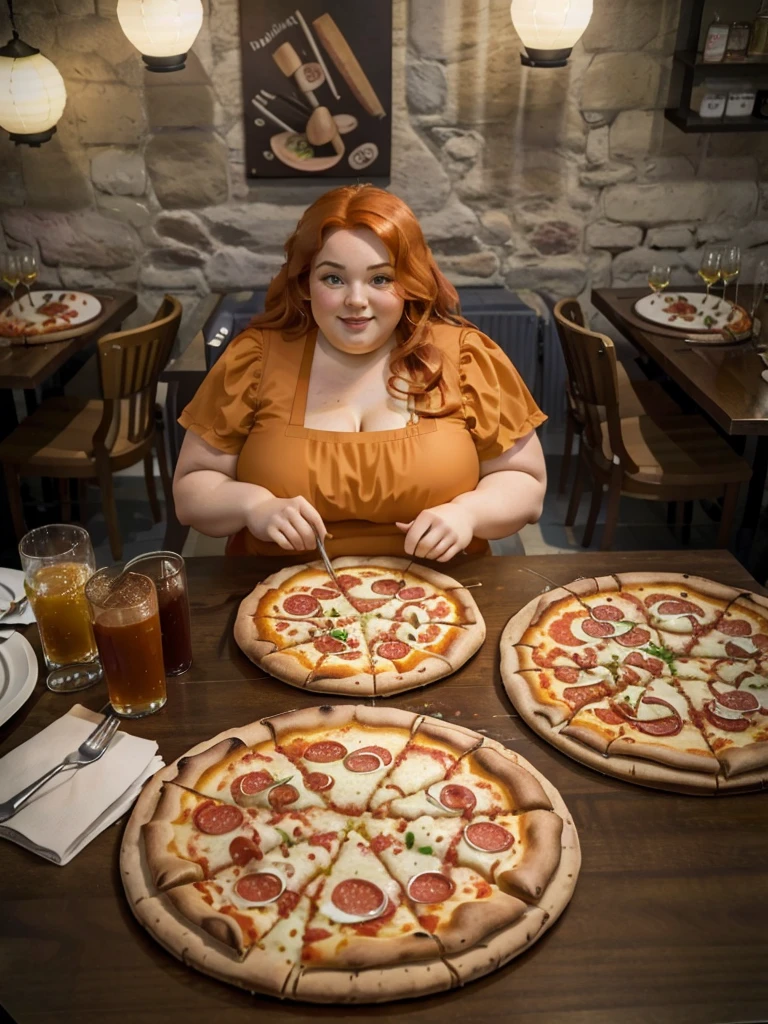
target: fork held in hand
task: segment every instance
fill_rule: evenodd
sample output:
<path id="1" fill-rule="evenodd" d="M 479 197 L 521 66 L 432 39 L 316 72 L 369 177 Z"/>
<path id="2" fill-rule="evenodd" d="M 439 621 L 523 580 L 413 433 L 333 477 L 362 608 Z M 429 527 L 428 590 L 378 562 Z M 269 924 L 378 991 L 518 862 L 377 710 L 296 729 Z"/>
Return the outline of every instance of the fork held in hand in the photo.
<path id="1" fill-rule="evenodd" d="M 120 719 L 113 714 L 105 718 L 80 746 L 77 750 L 66 756 L 64 760 L 6 802 L 0 804 L 0 823 L 4 822 L 15 815 L 41 787 L 60 772 L 72 768 L 76 769 L 98 760 L 105 752 L 113 735 L 120 725 Z"/>

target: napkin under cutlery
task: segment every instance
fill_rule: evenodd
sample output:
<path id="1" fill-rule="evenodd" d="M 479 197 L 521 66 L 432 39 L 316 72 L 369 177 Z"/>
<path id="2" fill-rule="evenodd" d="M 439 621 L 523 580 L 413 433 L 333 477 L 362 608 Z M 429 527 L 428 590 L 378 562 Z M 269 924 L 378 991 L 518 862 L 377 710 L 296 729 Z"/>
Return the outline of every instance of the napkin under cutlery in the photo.
<path id="1" fill-rule="evenodd" d="M 59 865 L 65 865 L 94 838 L 130 808 L 146 780 L 164 765 L 155 742 L 118 731 L 113 737 L 104 755 L 94 763 L 75 770 L 64 771 L 50 781 L 13 817 L 0 827 L 0 835 Z M 0 801 L 7 800 L 61 761 L 87 738 L 104 716 L 76 704 L 67 713 L 27 741 L 0 759 Z"/>

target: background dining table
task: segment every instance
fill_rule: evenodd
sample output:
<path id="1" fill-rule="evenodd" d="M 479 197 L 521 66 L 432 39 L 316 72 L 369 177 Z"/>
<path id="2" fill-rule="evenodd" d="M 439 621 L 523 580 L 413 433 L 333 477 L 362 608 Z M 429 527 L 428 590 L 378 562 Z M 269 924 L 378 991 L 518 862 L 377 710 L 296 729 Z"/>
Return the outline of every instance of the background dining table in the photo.
<path id="1" fill-rule="evenodd" d="M 117 863 L 125 819 L 100 835 L 67 866 L 59 868 L 6 841 L 0 847 L 0 1004 L 17 1024 L 136 1022 L 241 1024 L 349 1019 L 407 1020 L 416 1024 L 453 1020 L 523 1024 L 715 1024 L 768 1019 L 768 801 L 764 792 L 723 796 L 685 796 L 635 786 L 598 773 L 567 758 L 530 731 L 507 698 L 499 675 L 499 639 L 509 617 L 549 586 L 542 576 L 562 585 L 582 576 L 633 570 L 693 572 L 746 589 L 760 589 L 730 553 L 719 551 L 662 551 L 519 557 L 469 557 L 449 568 L 461 582 L 483 582 L 473 593 L 487 623 L 487 638 L 480 652 L 459 671 L 434 685 L 375 702 L 421 712 L 483 732 L 531 761 L 561 792 L 579 831 L 583 862 L 573 899 L 558 922 L 522 956 L 465 988 L 399 1003 L 343 1007 L 301 1004 L 251 994 L 201 975 L 173 958 L 135 922 L 123 892 Z M 297 707 L 348 700 L 311 694 L 264 675 L 235 646 L 231 629 L 240 600 L 277 564 L 262 559 L 188 559 L 194 662 L 188 674 L 168 681 L 168 705 L 153 717 L 125 722 L 125 731 L 156 740 L 167 763 L 220 731 Z M 104 684 L 74 695 L 55 695 L 39 683 L 29 701 L 0 731 L 0 756 L 34 735 L 79 702 L 97 711 L 107 699 Z M 39 654 L 35 626 L 28 630 Z"/>
<path id="2" fill-rule="evenodd" d="M 744 451 L 747 438 L 755 438 L 751 478 L 741 526 L 742 536 L 737 551 L 746 562 L 758 526 L 768 470 L 768 384 L 760 374 L 768 366 L 761 358 L 758 347 L 768 349 L 768 316 L 762 316 L 760 333 L 756 340 L 721 346 L 694 345 L 686 342 L 686 332 L 682 329 L 673 336 L 655 332 L 653 324 L 643 324 L 633 311 L 635 301 L 649 293 L 647 288 L 602 288 L 592 291 L 592 303 L 633 345 L 653 361 L 721 430 L 734 439 L 734 445 L 740 452 Z M 739 285 L 739 304 L 751 311 L 754 288 L 749 285 Z M 762 569 L 757 574 L 764 579 Z"/>

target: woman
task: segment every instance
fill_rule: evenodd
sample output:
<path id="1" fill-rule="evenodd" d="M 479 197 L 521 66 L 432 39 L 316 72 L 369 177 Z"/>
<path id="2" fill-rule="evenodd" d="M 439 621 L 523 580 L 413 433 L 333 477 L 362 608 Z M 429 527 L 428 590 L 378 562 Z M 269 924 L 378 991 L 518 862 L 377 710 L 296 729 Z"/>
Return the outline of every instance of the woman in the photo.
<path id="1" fill-rule="evenodd" d="M 535 429 L 545 418 L 501 349 L 457 315 L 458 294 L 437 268 L 413 212 L 396 196 L 369 185 L 340 187 L 323 195 L 306 211 L 286 245 L 286 262 L 267 290 L 266 311 L 229 345 L 179 419 L 187 430 L 173 483 L 178 520 L 212 536 L 230 535 L 227 554 L 284 554 L 311 551 L 327 535 L 329 555 L 406 555 L 446 562 L 460 552 L 488 550 L 487 540 L 511 535 L 540 516 L 546 483 L 544 460 Z"/>

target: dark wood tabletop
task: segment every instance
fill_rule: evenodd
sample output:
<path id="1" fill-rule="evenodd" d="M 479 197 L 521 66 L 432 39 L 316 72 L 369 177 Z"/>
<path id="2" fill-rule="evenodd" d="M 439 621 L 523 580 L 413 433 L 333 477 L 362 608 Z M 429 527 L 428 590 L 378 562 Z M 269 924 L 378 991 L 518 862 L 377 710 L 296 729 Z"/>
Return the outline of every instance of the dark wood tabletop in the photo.
<path id="1" fill-rule="evenodd" d="M 131 291 L 111 289 L 107 291 L 95 289 L 91 293 L 103 302 L 103 312 L 92 324 L 83 325 L 83 333 L 76 337 L 63 341 L 55 341 L 55 334 L 48 343 L 29 345 L 10 345 L 0 348 L 0 389 L 18 389 L 31 390 L 52 376 L 67 360 L 105 334 L 120 328 L 123 322 L 137 307 L 137 295 Z"/>
<path id="2" fill-rule="evenodd" d="M 682 796 L 646 789 L 603 776 L 567 758 L 528 730 L 501 689 L 498 642 L 507 619 L 547 585 L 527 568 L 564 584 L 579 576 L 637 569 L 691 572 L 745 588 L 759 589 L 739 563 L 725 551 L 667 551 L 467 559 L 451 571 L 463 581 L 482 580 L 483 587 L 473 591 L 489 631 L 480 653 L 451 678 L 382 702 L 479 729 L 528 759 L 560 790 L 579 830 L 584 865 L 571 904 L 550 931 L 512 963 L 461 990 L 399 1003 L 345 1007 L 314 1006 L 253 996 L 188 969 L 160 947 L 134 920 L 124 897 L 118 870 L 118 852 L 126 818 L 100 835 L 67 866 L 59 868 L 8 842 L 0 843 L 0 1003 L 18 1024 L 132 1024 L 136 1022 L 241 1024 L 356 1019 L 519 1024 L 717 1024 L 768 1019 L 768 800 L 764 794 L 711 797 Z M 126 730 L 156 740 L 166 762 L 222 730 L 287 710 L 328 701 L 265 677 L 235 648 L 231 627 L 240 600 L 265 573 L 264 561 L 202 557 L 187 561 L 193 612 L 193 667 L 185 676 L 169 681 L 167 707 L 152 717 L 125 724 Z M 39 684 L 29 702 L 0 730 L 0 755 L 29 739 L 78 701 L 97 711 L 107 699 L 103 684 L 73 696 L 54 695 Z"/>
<path id="3" fill-rule="evenodd" d="M 761 371 L 766 368 L 751 343 L 747 342 L 731 347 L 707 348 L 686 344 L 684 330 L 675 338 L 654 333 L 652 323 L 642 330 L 632 310 L 635 301 L 648 293 L 648 289 L 606 289 L 594 289 L 592 296 L 593 305 L 636 346 L 649 356 L 727 433 L 733 435 L 768 435 L 768 384 L 761 379 Z M 750 309 L 753 288 L 747 284 L 739 288 L 739 303 Z M 763 316 L 762 341 L 768 341 L 768 318 Z"/>

